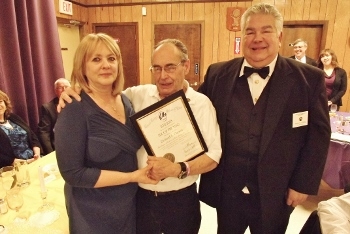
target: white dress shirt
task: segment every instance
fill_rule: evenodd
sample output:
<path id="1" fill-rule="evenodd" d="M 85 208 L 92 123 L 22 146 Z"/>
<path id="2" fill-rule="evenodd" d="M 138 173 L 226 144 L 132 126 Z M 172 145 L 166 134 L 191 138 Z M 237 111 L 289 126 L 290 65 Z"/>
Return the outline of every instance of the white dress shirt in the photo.
<path id="1" fill-rule="evenodd" d="M 322 233 L 333 234 L 343 234 L 350 233 L 350 192 L 345 194 L 338 197 L 334 197 L 326 201 L 323 201 L 318 204 L 318 214 L 320 222 Z"/>
<path id="2" fill-rule="evenodd" d="M 296 57 L 295 56 L 295 60 L 300 62 L 306 64 L 306 56 L 303 56 L 300 60 Z"/>
<path id="3" fill-rule="evenodd" d="M 185 95 L 189 101 L 189 104 L 208 148 L 208 152 L 205 154 L 218 163 L 219 163 L 222 154 L 220 134 L 219 126 L 217 122 L 216 112 L 210 100 L 204 95 L 194 90 L 190 87 L 188 87 L 186 92 Z M 123 93 L 129 98 L 133 105 L 135 113 L 161 100 L 156 85 L 146 84 L 127 88 Z M 139 186 L 145 189 L 160 192 L 178 190 L 186 187 L 194 183 L 198 179 L 199 175 L 190 175 L 184 179 L 180 179 L 173 177 L 167 178 L 155 185 L 139 183 Z M 143 168 L 147 165 L 146 163 L 148 154 L 147 153 L 143 146 L 137 152 L 139 168 Z M 184 82 L 189 86 L 187 81 Z"/>
<path id="4" fill-rule="evenodd" d="M 269 75 L 264 79 L 260 77 L 258 73 L 254 73 L 250 76 L 247 79 L 249 87 L 252 97 L 254 105 L 255 105 L 259 98 L 263 90 L 267 84 L 274 70 L 278 56 L 276 56 L 274 60 L 268 65 L 269 67 Z M 246 60 L 247 59 L 244 59 L 239 76 L 241 77 L 243 75 L 243 71 L 245 66 L 252 67 Z"/>

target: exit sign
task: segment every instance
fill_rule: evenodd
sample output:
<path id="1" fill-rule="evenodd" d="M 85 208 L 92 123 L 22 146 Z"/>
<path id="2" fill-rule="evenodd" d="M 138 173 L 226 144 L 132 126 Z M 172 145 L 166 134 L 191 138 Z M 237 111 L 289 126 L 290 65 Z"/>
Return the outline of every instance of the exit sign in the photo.
<path id="1" fill-rule="evenodd" d="M 68 1 L 63 0 L 59 0 L 59 12 L 63 14 L 72 15 L 73 15 L 73 10 L 72 3 Z"/>

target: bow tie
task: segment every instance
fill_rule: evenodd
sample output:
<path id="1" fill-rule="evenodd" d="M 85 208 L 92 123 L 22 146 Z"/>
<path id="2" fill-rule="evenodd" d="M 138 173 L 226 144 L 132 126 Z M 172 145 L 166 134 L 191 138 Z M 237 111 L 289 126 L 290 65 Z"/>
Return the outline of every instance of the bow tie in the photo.
<path id="1" fill-rule="evenodd" d="M 256 73 L 258 73 L 260 77 L 264 79 L 268 76 L 269 72 L 269 68 L 268 66 L 266 67 L 260 68 L 262 69 L 257 69 L 250 67 L 245 66 L 244 69 L 244 74 L 247 79 L 251 74 Z"/>

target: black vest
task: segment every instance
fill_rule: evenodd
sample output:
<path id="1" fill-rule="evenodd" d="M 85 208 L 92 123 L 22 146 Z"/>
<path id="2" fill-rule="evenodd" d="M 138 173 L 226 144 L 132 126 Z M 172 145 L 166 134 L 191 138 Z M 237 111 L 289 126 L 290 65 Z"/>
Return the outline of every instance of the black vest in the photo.
<path id="1" fill-rule="evenodd" d="M 255 105 L 254 105 L 247 80 L 244 76 L 238 78 L 237 82 L 232 94 L 227 117 L 226 136 L 226 140 L 224 149 L 225 159 L 224 166 L 223 189 L 233 195 L 241 192 L 244 187 L 247 186 L 251 194 L 257 194 L 258 190 L 258 181 L 257 172 L 258 156 L 262 131 L 262 130 L 269 91 L 269 82 L 268 82 Z"/>

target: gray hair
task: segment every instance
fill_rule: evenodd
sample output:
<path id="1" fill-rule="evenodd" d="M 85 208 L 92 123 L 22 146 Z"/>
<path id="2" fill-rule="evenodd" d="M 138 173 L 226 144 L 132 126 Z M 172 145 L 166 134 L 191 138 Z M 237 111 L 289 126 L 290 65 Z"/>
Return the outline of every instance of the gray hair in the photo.
<path id="1" fill-rule="evenodd" d="M 300 42 L 303 42 L 305 47 L 307 47 L 307 41 L 304 40 L 300 38 L 298 39 L 297 39 L 293 42 L 293 46 Z"/>
<path id="2" fill-rule="evenodd" d="M 164 44 L 173 44 L 181 53 L 181 61 L 183 62 L 188 60 L 188 50 L 184 43 L 181 41 L 177 39 L 164 39 L 156 44 L 154 48 L 154 51 L 159 47 Z"/>
<path id="3" fill-rule="evenodd" d="M 65 78 L 61 78 L 57 79 L 54 83 L 54 85 L 55 89 L 58 84 L 59 83 L 63 83 L 65 86 L 70 87 L 70 83 L 69 80 L 68 80 Z"/>
<path id="4" fill-rule="evenodd" d="M 274 17 L 275 19 L 275 26 L 278 34 L 280 35 L 282 31 L 283 27 L 283 17 L 276 7 L 272 5 L 265 3 L 260 3 L 252 6 L 244 12 L 241 18 L 241 28 L 243 32 L 244 33 L 245 33 L 247 20 L 251 15 L 260 14 L 270 15 Z"/>

